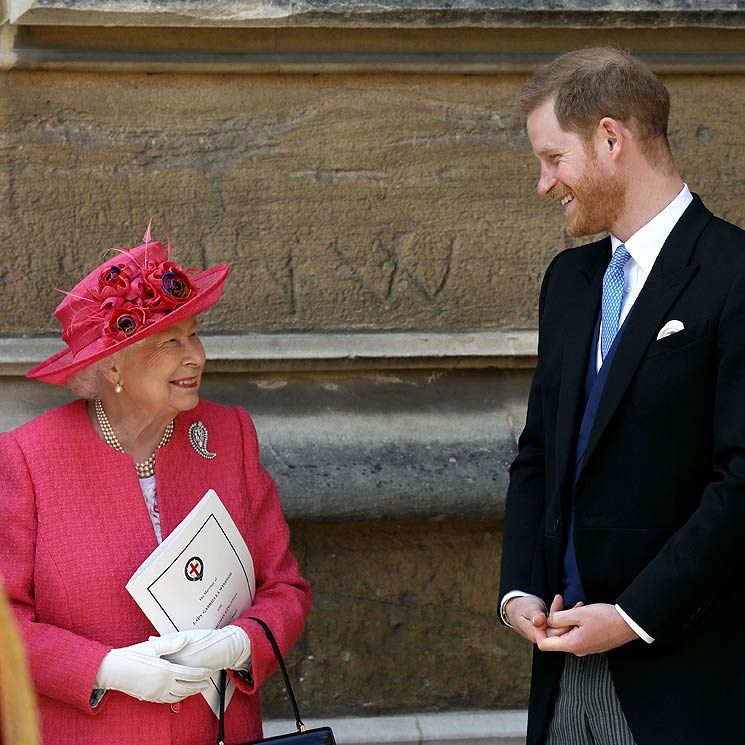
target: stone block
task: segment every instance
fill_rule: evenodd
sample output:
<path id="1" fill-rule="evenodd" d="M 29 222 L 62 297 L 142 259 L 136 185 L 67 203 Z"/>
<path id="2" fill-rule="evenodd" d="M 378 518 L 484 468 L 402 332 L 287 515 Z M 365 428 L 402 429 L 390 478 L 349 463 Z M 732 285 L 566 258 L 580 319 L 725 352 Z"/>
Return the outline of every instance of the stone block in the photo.
<path id="1" fill-rule="evenodd" d="M 537 169 L 521 124 L 511 113 L 512 98 L 521 78 L 514 76 L 243 76 L 63 74 L 18 72 L 0 77 L 0 194 L 6 207 L 0 214 L 6 250 L 0 273 L 0 332 L 6 335 L 47 333 L 57 329 L 51 313 L 59 299 L 54 287 L 69 287 L 111 247 L 138 242 L 151 215 L 159 237 L 170 231 L 180 262 L 197 267 L 226 260 L 234 266 L 223 301 L 204 315 L 204 330 L 223 333 L 417 330 L 454 331 L 534 327 L 540 277 L 553 254 L 570 245 L 559 209 L 534 195 Z M 742 221 L 745 199 L 738 168 L 742 137 L 736 113 L 745 102 L 738 77 L 679 76 L 668 79 L 673 101 L 671 141 L 685 178 L 714 211 L 735 222 Z"/>
<path id="2" fill-rule="evenodd" d="M 498 523 L 450 522 L 431 524 L 365 524 L 293 526 L 293 545 L 314 591 L 313 611 L 304 636 L 289 657 L 300 700 L 313 717 L 343 715 L 366 716 L 411 711 L 512 708 L 525 705 L 527 699 L 530 647 L 498 622 L 496 604 L 501 535 Z M 287 717 L 280 679 L 275 674 L 263 692 L 268 717 Z"/>

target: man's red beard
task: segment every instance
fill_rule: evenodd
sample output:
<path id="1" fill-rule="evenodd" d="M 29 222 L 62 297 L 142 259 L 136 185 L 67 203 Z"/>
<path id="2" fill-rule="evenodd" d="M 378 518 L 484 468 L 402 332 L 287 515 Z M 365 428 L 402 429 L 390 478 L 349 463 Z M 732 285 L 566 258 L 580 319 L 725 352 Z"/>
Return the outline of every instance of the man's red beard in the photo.
<path id="1" fill-rule="evenodd" d="M 587 169 L 578 179 L 571 189 L 574 199 L 573 206 L 568 216 L 567 230 L 571 236 L 576 237 L 591 235 L 612 230 L 612 226 L 617 224 L 625 205 L 626 198 L 624 185 L 620 179 L 611 173 L 603 173 L 599 166 L 597 159 L 588 149 Z"/>

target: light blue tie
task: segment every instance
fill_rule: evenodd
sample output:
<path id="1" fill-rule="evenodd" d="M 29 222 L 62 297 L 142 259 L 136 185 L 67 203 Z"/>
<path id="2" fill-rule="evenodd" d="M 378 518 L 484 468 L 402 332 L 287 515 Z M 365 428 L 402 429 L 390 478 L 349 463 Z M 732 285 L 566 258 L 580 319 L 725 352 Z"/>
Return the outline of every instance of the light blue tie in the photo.
<path id="1" fill-rule="evenodd" d="M 618 331 L 625 284 L 624 277 L 624 267 L 631 255 L 622 243 L 614 252 L 603 278 L 602 309 L 601 354 L 604 361 Z"/>

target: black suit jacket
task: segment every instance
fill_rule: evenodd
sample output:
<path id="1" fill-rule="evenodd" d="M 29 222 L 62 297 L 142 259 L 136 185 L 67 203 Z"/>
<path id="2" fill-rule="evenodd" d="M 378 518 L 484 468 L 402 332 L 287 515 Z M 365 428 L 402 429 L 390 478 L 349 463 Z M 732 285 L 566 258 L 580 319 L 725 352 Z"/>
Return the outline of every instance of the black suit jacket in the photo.
<path id="1" fill-rule="evenodd" d="M 547 603 L 561 590 L 567 504 L 573 498 L 575 551 L 587 602 L 616 603 L 657 641 L 650 645 L 638 640 L 609 653 L 609 663 L 616 690 L 638 745 L 688 744 L 741 739 L 745 713 L 741 700 L 745 692 L 745 592 L 743 574 L 745 563 L 745 232 L 713 216 L 696 196 L 667 239 L 628 318 L 603 391 L 581 471 L 572 495 L 572 459 L 583 406 L 583 387 L 601 296 L 602 277 L 612 254 L 609 239 L 560 253 L 549 267 L 541 289 L 538 362 L 530 393 L 526 424 L 512 468 L 506 508 L 500 596 L 517 589 L 540 595 Z M 541 744 L 552 709 L 564 655 L 534 651 L 528 744 Z M 658 330 L 672 318 L 684 323 L 684 330 L 657 341 Z"/>

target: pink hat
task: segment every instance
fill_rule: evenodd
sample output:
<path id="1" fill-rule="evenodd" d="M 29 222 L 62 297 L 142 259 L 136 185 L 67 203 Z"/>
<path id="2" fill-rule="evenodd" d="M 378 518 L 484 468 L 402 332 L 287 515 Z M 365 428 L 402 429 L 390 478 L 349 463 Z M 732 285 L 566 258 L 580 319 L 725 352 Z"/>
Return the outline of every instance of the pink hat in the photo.
<path id="1" fill-rule="evenodd" d="M 170 239 L 167 253 L 161 242 L 151 242 L 149 225 L 142 245 L 132 249 L 116 249 L 119 253 L 93 271 L 74 287 L 56 309 L 55 314 L 62 327 L 62 339 L 68 346 L 28 372 L 25 377 L 62 385 L 74 374 L 90 364 L 210 307 L 220 298 L 230 267 L 226 264 L 218 265 L 197 274 L 194 270 L 184 270 L 170 259 L 171 252 Z"/>

